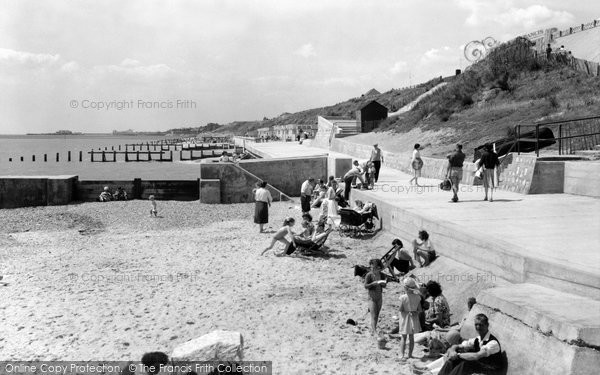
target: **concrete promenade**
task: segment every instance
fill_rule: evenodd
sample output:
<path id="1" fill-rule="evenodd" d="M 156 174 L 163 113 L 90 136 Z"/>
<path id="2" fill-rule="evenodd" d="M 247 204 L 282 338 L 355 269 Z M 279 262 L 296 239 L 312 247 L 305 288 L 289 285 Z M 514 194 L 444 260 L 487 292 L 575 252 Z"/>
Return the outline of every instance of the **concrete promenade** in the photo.
<path id="1" fill-rule="evenodd" d="M 361 191 L 354 189 L 351 195 L 351 200 L 359 198 L 382 202 L 387 206 L 399 208 L 383 225 L 397 235 L 405 234 L 406 240 L 414 238 L 419 226 L 433 222 L 446 227 L 444 233 L 450 236 L 452 230 L 468 235 L 476 242 L 492 243 L 502 254 L 486 253 L 491 256 L 515 257 L 515 263 L 508 264 L 509 268 L 523 268 L 516 271 L 514 277 L 507 277 L 510 270 L 503 266 L 492 268 L 506 275 L 507 280 L 524 282 L 533 280 L 543 284 L 547 284 L 546 278 L 556 278 L 587 287 L 600 288 L 600 199 L 566 194 L 525 195 L 496 189 L 493 202 L 483 201 L 484 193 L 482 186 L 461 185 L 458 204 L 450 202 L 451 193 L 438 189 L 439 180 L 419 179 L 421 188 L 408 185 L 411 176 L 398 170 L 388 168 L 383 164 L 379 180 L 373 191 Z M 275 158 L 323 155 L 327 150 L 291 142 L 270 142 L 251 145 L 266 156 Z M 442 238 L 431 238 L 435 245 L 443 254 L 444 244 Z M 582 293 L 599 300 L 600 293 Z M 485 267 L 485 259 L 481 259 L 482 264 L 480 268 Z M 528 277 L 517 274 L 528 272 Z"/>
<path id="2" fill-rule="evenodd" d="M 370 200 L 378 205 L 382 228 L 404 241 L 406 247 L 410 249 L 410 242 L 422 228 L 427 230 L 440 258 L 430 269 L 436 269 L 453 260 L 487 280 L 503 279 L 509 282 L 476 292 L 477 302 L 469 314 L 469 321 L 478 313 L 487 314 L 495 336 L 501 341 L 508 360 L 507 375 L 520 374 L 596 374 L 600 357 L 600 237 L 600 199 L 566 194 L 545 194 L 527 195 L 500 190 L 495 191 L 494 202 L 483 201 L 484 192 L 481 186 L 461 185 L 458 204 L 450 201 L 451 193 L 438 189 L 440 180 L 420 179 L 421 188 L 409 185 L 410 175 L 384 166 L 374 190 L 352 190 L 350 199 Z M 264 157 L 278 158 L 323 155 L 326 150 L 290 142 L 252 144 Z M 468 294 L 477 291 L 475 284 L 444 284 L 446 292 Z M 462 337 L 474 337 L 475 333 L 468 324 L 461 331 Z M 329 162 L 338 158 L 352 158 L 348 155 L 329 153 Z M 426 268 L 415 272 L 427 272 Z"/>

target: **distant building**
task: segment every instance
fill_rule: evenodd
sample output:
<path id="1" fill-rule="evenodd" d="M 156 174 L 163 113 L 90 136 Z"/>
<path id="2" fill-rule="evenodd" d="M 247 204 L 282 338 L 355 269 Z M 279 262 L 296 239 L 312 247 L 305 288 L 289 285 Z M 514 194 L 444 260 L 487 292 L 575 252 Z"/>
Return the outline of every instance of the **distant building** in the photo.
<path id="1" fill-rule="evenodd" d="M 258 138 L 266 138 L 270 137 L 274 135 L 272 129 L 269 127 L 265 127 L 261 128 L 258 128 L 257 130 L 257 134 Z"/>
<path id="2" fill-rule="evenodd" d="M 317 127 L 316 125 L 296 124 L 288 124 L 284 125 L 277 125 L 273 126 L 273 135 L 283 140 L 289 139 L 294 140 L 298 134 L 307 133 L 311 138 L 316 133 Z"/>
<path id="3" fill-rule="evenodd" d="M 361 107 L 356 111 L 356 120 L 357 124 L 360 124 L 360 132 L 369 132 L 378 126 L 381 122 L 387 118 L 388 114 L 388 108 L 374 100 L 367 103 Z"/>

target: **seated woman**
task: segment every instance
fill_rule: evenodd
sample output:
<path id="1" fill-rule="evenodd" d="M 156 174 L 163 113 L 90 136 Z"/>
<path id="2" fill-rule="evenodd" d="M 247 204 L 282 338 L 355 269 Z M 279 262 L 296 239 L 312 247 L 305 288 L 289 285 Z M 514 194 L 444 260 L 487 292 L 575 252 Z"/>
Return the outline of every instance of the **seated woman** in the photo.
<path id="1" fill-rule="evenodd" d="M 394 270 L 399 272 L 398 276 L 403 276 L 411 270 L 415 268 L 413 261 L 411 257 L 405 249 L 403 249 L 403 242 L 399 239 L 393 239 L 392 244 L 393 248 L 388 254 L 384 263 L 386 264 L 391 276 L 396 276 L 397 274 Z"/>
<path id="2" fill-rule="evenodd" d="M 418 232 L 418 239 L 412 240 L 414 258 L 420 265 L 422 267 L 429 265 L 429 263 L 436 259 L 437 256 L 434 248 L 429 238 L 429 234 L 424 230 Z M 423 262 L 420 260 L 423 259 Z"/>
<path id="3" fill-rule="evenodd" d="M 425 317 L 425 322 L 426 330 L 431 330 L 436 326 L 443 328 L 450 327 L 450 310 L 449 305 L 445 297 L 442 293 L 441 287 L 439 283 L 433 280 L 429 280 L 426 285 L 427 294 L 432 298 L 432 302 L 426 312 Z"/>
<path id="4" fill-rule="evenodd" d="M 102 193 L 100 194 L 98 199 L 99 199 L 100 202 L 107 202 L 113 200 L 113 195 L 110 193 L 109 188 L 108 186 L 105 186 Z"/>
<path id="5" fill-rule="evenodd" d="M 309 213 L 302 214 L 303 221 L 301 224 L 304 229 L 305 230 L 295 237 L 296 243 L 303 245 L 310 245 L 314 243 L 317 243 L 324 238 L 326 238 L 331 232 L 333 230 L 331 226 L 326 230 L 325 227 L 326 219 L 319 221 L 316 228 L 312 222 L 312 217 Z M 309 243 L 308 241 L 313 242 Z"/>
<path id="6" fill-rule="evenodd" d="M 226 151 L 223 151 L 221 157 L 219 158 L 219 162 L 229 162 L 231 161 Z"/>
<path id="7" fill-rule="evenodd" d="M 127 194 L 125 190 L 121 187 L 119 186 L 117 189 L 117 190 L 114 195 L 114 199 L 117 200 L 127 200 Z"/>
<path id="8" fill-rule="evenodd" d="M 326 194 L 327 192 L 327 188 L 322 181 L 320 179 L 318 184 L 313 191 L 313 202 L 311 206 L 313 208 L 320 208 L 322 203 L 325 199 Z"/>

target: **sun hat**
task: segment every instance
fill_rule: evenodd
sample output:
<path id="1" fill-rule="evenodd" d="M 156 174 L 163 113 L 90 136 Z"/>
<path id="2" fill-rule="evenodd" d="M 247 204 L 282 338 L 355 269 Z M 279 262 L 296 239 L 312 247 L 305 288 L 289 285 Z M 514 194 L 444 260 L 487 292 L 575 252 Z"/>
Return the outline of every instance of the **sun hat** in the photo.
<path id="1" fill-rule="evenodd" d="M 406 278 L 403 280 L 403 284 L 406 290 L 409 291 L 410 291 L 416 294 L 420 294 L 419 288 L 418 288 L 417 284 L 413 278 Z"/>
<path id="2" fill-rule="evenodd" d="M 108 185 L 107 187 L 106 185 L 104 188 L 104 191 L 108 191 L 109 189 Z"/>

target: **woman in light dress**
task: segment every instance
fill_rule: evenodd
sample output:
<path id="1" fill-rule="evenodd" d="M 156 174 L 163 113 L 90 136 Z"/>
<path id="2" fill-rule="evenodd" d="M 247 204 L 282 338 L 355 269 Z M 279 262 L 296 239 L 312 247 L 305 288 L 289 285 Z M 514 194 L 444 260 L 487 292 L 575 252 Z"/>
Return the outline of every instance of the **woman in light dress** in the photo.
<path id="1" fill-rule="evenodd" d="M 418 183 L 418 178 L 421 177 L 421 170 L 423 166 L 423 162 L 421 158 L 420 153 L 421 146 L 417 142 L 414 146 L 413 152 L 411 160 L 411 166 L 413 170 L 413 178 L 410 179 L 408 183 L 412 185 L 413 180 L 414 181 L 416 186 L 420 186 Z"/>

